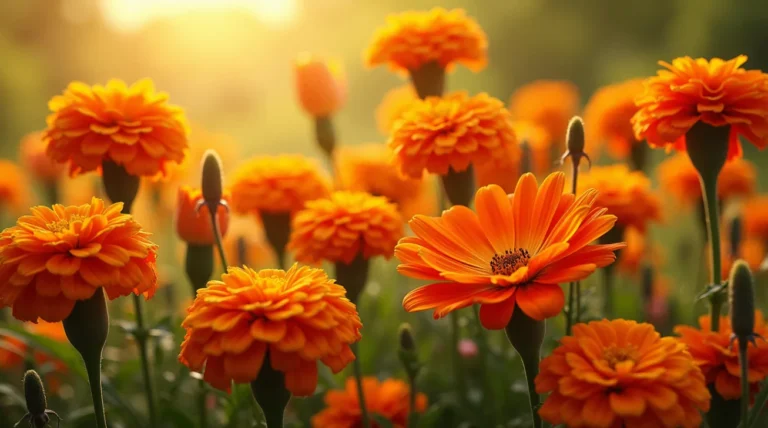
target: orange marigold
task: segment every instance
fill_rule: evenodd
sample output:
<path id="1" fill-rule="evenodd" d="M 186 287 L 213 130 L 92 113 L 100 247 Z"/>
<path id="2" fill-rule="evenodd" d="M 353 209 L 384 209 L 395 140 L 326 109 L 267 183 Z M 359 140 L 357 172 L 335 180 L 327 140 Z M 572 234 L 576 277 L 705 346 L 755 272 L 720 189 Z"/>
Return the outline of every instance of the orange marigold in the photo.
<path id="1" fill-rule="evenodd" d="M 302 209 L 306 201 L 327 197 L 330 192 L 330 182 L 326 175 L 322 173 L 317 163 L 301 155 L 282 155 L 271 157 L 267 156 L 254 158 L 246 162 L 235 171 L 230 188 L 232 197 L 232 207 L 235 212 L 242 214 L 258 212 L 281 213 L 291 213 Z"/>
<path id="2" fill-rule="evenodd" d="M 680 335 L 679 340 L 687 346 L 696 363 L 701 369 L 705 375 L 707 384 L 713 384 L 717 392 L 726 400 L 733 400 L 741 398 L 739 355 L 738 347 L 731 340 L 732 331 L 729 317 L 724 316 L 720 317 L 719 331 L 713 332 L 711 326 L 711 319 L 709 315 L 698 318 L 699 328 L 682 325 L 675 327 L 675 332 Z M 760 384 L 768 375 L 768 343 L 762 340 L 758 340 L 754 343 L 749 345 L 748 354 L 748 376 L 752 397 L 760 389 Z M 761 312 L 756 310 L 754 332 L 764 337 L 768 334 L 768 327 Z"/>
<path id="3" fill-rule="evenodd" d="M 309 396 L 315 391 L 318 378 L 317 362 L 321 361 L 337 373 L 356 358 L 348 345 L 360 340 L 361 323 L 355 305 L 345 297 L 346 290 L 327 276 L 324 271 L 294 264 L 288 271 L 268 269 L 257 272 L 247 267 L 242 268 L 230 267 L 220 281 L 210 281 L 206 288 L 200 289 L 182 325 L 187 330 L 178 360 L 195 372 L 203 372 L 203 379 L 217 389 L 229 391 L 231 383 L 249 383 L 256 379 L 264 363 L 285 374 L 285 387 L 296 396 Z"/>
<path id="4" fill-rule="evenodd" d="M 397 120 L 407 110 L 411 103 L 419 99 L 416 91 L 413 86 L 409 83 L 388 91 L 385 95 L 376 109 L 375 115 L 378 127 L 381 133 L 388 136 L 391 132 Z"/>
<path id="5" fill-rule="evenodd" d="M 627 227 L 631 226 L 642 232 L 646 230 L 647 224 L 651 221 L 659 221 L 661 217 L 661 204 L 658 196 L 651 189 L 651 182 L 641 171 L 631 171 L 625 164 L 606 166 L 596 166 L 580 176 L 578 182 L 579 193 L 589 189 L 596 189 L 599 195 L 596 202 L 597 205 L 607 208 L 609 212 L 618 218 L 618 224 Z"/>
<path id="6" fill-rule="evenodd" d="M 762 150 L 768 144 L 768 75 L 758 70 L 746 70 L 741 67 L 747 60 L 747 56 L 741 55 L 730 60 L 683 57 L 674 59 L 671 64 L 663 61 L 658 62 L 667 70 L 660 70 L 655 77 L 648 78 L 645 82 L 645 91 L 635 100 L 639 109 L 632 119 L 636 139 L 646 139 L 650 145 L 655 147 L 672 146 L 679 150 L 685 150 L 685 134 L 699 121 L 715 127 L 730 126 L 729 158 L 741 155 L 740 135 Z"/>
<path id="7" fill-rule="evenodd" d="M 81 82 L 71 82 L 63 94 L 52 98 L 49 103 L 50 114 L 47 118 L 47 128 L 43 137 L 48 145 L 47 153 L 58 162 L 69 162 L 70 174 L 74 175 L 98 169 L 104 160 L 109 160 L 123 166 L 129 174 L 139 176 L 153 176 L 164 173 L 169 163 L 181 163 L 187 144 L 187 125 L 181 108 L 168 104 L 168 94 L 155 92 L 154 83 L 149 79 L 141 80 L 129 87 L 122 80 L 112 79 L 105 86 L 97 85 L 91 87 Z"/>
<path id="8" fill-rule="evenodd" d="M 558 315 L 564 306 L 564 295 L 559 283 L 584 279 L 597 268 L 607 266 L 615 260 L 614 250 L 622 248 L 624 244 L 594 245 L 590 243 L 612 228 L 617 218 L 596 204 L 597 192 L 591 189 L 577 197 L 564 193 L 565 175 L 560 172 L 550 175 L 539 187 L 534 176 L 529 173 L 522 176 L 513 195 L 509 195 L 497 185 L 491 185 L 478 189 L 475 198 L 476 213 L 464 206 L 454 206 L 439 217 L 415 216 L 409 223 L 416 236 L 401 239 L 394 252 L 401 262 L 397 271 L 406 276 L 438 282 L 410 291 L 402 303 L 408 312 L 433 309 L 436 320 L 454 310 L 480 303 L 480 320 L 486 329 L 502 329 L 507 325 L 516 306 L 531 318 L 541 320 Z"/>
<path id="9" fill-rule="evenodd" d="M 27 134 L 22 140 L 20 146 L 21 163 L 25 169 L 31 173 L 35 178 L 45 183 L 55 183 L 64 175 L 65 165 L 56 162 L 46 154 L 46 149 L 47 145 L 43 138 L 43 132 L 38 131 Z"/>
<path id="10" fill-rule="evenodd" d="M 149 236 L 130 215 L 121 214 L 123 203 L 106 206 L 103 200 L 93 198 L 90 204 L 75 206 L 55 205 L 51 208 L 39 206 L 31 209 L 31 214 L 19 218 L 16 225 L 0 233 L 0 307 L 10 306 L 18 320 L 37 322 L 39 318 L 51 322 L 61 321 L 69 316 L 76 301 L 90 298 L 98 287 L 102 287 L 110 299 L 134 293 L 152 297 L 157 286 L 156 260 L 157 246 L 149 241 Z"/>
<path id="11" fill-rule="evenodd" d="M 295 252 L 295 259 L 303 263 L 314 264 L 324 261 L 351 263 L 361 250 L 365 259 L 379 255 L 389 258 L 393 255 L 395 245 L 403 233 L 403 222 L 395 204 L 388 202 L 385 197 L 373 196 L 364 192 L 336 191 L 328 199 L 320 199 L 308 202 L 303 210 L 298 212 L 293 219 L 290 240 L 287 248 Z"/>
<path id="12" fill-rule="evenodd" d="M 178 201 L 175 219 L 176 231 L 180 238 L 186 242 L 193 245 L 213 245 L 215 240 L 208 207 L 206 203 L 202 205 L 197 210 L 198 203 L 202 201 L 202 191 L 198 188 L 194 188 L 187 186 L 181 186 L 178 191 Z M 216 217 L 221 236 L 225 236 L 227 232 L 229 224 L 229 212 L 226 206 L 219 205 Z M 223 199 L 228 202 L 230 198 L 228 192 L 224 192 Z"/>
<path id="13" fill-rule="evenodd" d="M 571 118 L 579 112 L 579 95 L 578 88 L 570 82 L 563 81 L 540 80 L 532 82 L 521 87 L 511 96 L 509 108 L 514 119 L 531 122 L 542 127 L 557 141 L 564 141 L 568 124 Z"/>
<path id="14" fill-rule="evenodd" d="M 404 428 L 408 426 L 410 388 L 407 383 L 397 379 L 389 379 L 381 381 L 374 377 L 364 377 L 362 381 L 366 407 L 369 413 L 375 414 L 390 422 L 392 428 Z M 347 378 L 344 390 L 329 390 L 325 395 L 326 408 L 312 418 L 312 428 L 355 428 L 361 426 L 362 420 L 356 383 L 354 378 Z M 427 406 L 427 398 L 425 394 L 418 393 L 416 399 L 414 413 L 423 413 Z M 374 423 L 373 427 L 379 426 Z"/>
<path id="15" fill-rule="evenodd" d="M 368 66 L 388 64 L 391 69 L 401 71 L 416 70 L 429 63 L 436 62 L 442 67 L 451 70 L 455 64 L 462 64 L 474 71 L 479 71 L 487 65 L 487 37 L 475 20 L 468 17 L 463 9 L 446 10 L 438 7 L 428 11 L 411 11 L 388 16 L 384 27 L 377 29 L 371 43 L 365 53 L 365 61 Z"/>
<path id="16" fill-rule="evenodd" d="M 748 236 L 766 241 L 768 241 L 768 195 L 759 195 L 748 200 L 743 207 L 743 225 L 745 233 Z"/>
<path id="17" fill-rule="evenodd" d="M 294 72 L 296 89 L 301 106 L 309 114 L 315 117 L 327 117 L 339 110 L 346 100 L 346 80 L 340 63 L 336 61 L 325 61 L 308 53 L 301 53 L 294 63 Z"/>
<path id="18" fill-rule="evenodd" d="M 643 142 L 635 138 L 632 126 L 631 119 L 638 109 L 635 103 L 635 98 L 643 92 L 643 79 L 633 79 L 627 81 L 602 87 L 593 94 L 586 106 L 584 112 L 584 122 L 586 127 L 587 145 L 587 152 L 596 155 L 596 149 L 606 143 L 608 151 L 613 157 L 621 159 L 626 158 L 631 154 L 632 146 Z"/>
<path id="19" fill-rule="evenodd" d="M 0 159 L 0 211 L 10 211 L 11 213 L 18 214 L 24 212 L 28 207 L 30 190 L 25 176 L 21 168 L 13 162 L 4 159 Z"/>
<path id="20" fill-rule="evenodd" d="M 442 175 L 447 174 L 450 168 L 457 172 L 466 170 L 471 163 L 481 163 L 506 156 L 509 145 L 514 145 L 516 141 L 510 114 L 504 107 L 502 102 L 484 93 L 471 97 L 465 92 L 458 92 L 442 97 L 428 97 L 424 100 L 414 101 L 394 125 L 388 144 L 394 153 L 393 162 L 403 174 L 420 179 L 425 171 Z"/>
<path id="21" fill-rule="evenodd" d="M 543 419 L 553 424 L 562 424 L 572 427 L 698 427 L 702 421 L 701 411 L 709 410 L 710 394 L 704 382 L 704 376 L 683 344 L 671 337 L 661 337 L 650 324 L 620 319 L 596 321 L 573 326 L 573 336 L 563 337 L 551 355 L 540 362 L 540 374 L 535 379 L 537 393 L 550 393 L 539 411 Z"/>

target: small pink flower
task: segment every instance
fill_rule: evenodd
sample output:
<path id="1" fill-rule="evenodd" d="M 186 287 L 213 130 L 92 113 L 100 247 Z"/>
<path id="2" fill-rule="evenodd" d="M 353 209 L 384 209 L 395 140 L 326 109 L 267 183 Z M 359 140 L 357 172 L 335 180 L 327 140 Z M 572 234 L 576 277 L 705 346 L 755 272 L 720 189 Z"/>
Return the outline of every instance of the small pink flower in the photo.
<path id="1" fill-rule="evenodd" d="M 478 346 L 473 340 L 469 339 L 462 339 L 458 344 L 458 351 L 461 356 L 466 359 L 474 358 L 478 353 Z"/>

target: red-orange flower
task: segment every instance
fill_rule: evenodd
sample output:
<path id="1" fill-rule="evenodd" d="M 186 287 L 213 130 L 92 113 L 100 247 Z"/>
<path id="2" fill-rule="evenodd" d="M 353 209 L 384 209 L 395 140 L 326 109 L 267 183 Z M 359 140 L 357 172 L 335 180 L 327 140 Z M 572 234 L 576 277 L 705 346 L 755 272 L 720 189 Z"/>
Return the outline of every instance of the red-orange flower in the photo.
<path id="1" fill-rule="evenodd" d="M 28 208 L 30 191 L 25 175 L 19 166 L 12 162 L 4 159 L 0 159 L 0 210 L 7 210 L 15 214 L 24 212 Z"/>
<path id="2" fill-rule="evenodd" d="M 434 62 L 449 70 L 456 64 L 462 64 L 474 71 L 482 70 L 487 65 L 487 37 L 476 21 L 468 17 L 463 9 L 448 10 L 441 8 L 434 8 L 429 11 L 411 11 L 388 16 L 385 26 L 376 30 L 372 41 L 365 53 L 365 61 L 368 66 L 387 64 L 391 69 L 400 71 L 417 70 L 426 64 Z"/>
<path id="3" fill-rule="evenodd" d="M 410 388 L 405 382 L 395 379 L 388 379 L 381 382 L 374 377 L 364 377 L 362 381 L 366 407 L 369 413 L 375 414 L 390 422 L 392 428 L 404 428 L 408 426 Z M 354 378 L 347 378 L 344 390 L 329 390 L 325 395 L 325 402 L 327 407 L 312 418 L 312 428 L 356 428 L 361 426 L 362 422 L 359 398 Z M 418 393 L 416 399 L 414 413 L 423 413 L 427 406 L 427 397 L 422 393 Z M 375 428 L 379 426 L 374 423 L 371 427 Z"/>
<path id="4" fill-rule="evenodd" d="M 522 176 L 513 195 L 507 195 L 499 186 L 491 185 L 478 190 L 475 197 L 476 213 L 463 206 L 454 206 L 438 217 L 415 216 L 409 223 L 416 236 L 401 239 L 394 252 L 402 263 L 397 269 L 403 275 L 437 282 L 411 291 L 402 302 L 408 312 L 433 309 L 436 320 L 454 310 L 480 303 L 480 320 L 485 328 L 502 329 L 507 325 L 516 306 L 531 318 L 541 320 L 557 315 L 564 307 L 564 294 L 558 284 L 587 278 L 596 268 L 607 266 L 615 260 L 615 251 L 624 244 L 596 245 L 590 244 L 613 227 L 617 217 L 605 214 L 605 209 L 596 205 L 597 191 L 588 190 L 576 198 L 571 194 L 563 194 L 565 174 L 553 173 L 539 186 L 531 173 Z"/>
<path id="5" fill-rule="evenodd" d="M 178 201 L 175 219 L 176 231 L 180 238 L 186 242 L 193 245 L 213 245 L 215 240 L 208 207 L 204 204 L 197 210 L 197 205 L 202 199 L 202 191 L 198 188 L 194 188 L 187 186 L 181 186 L 178 191 Z M 217 211 L 217 220 L 219 231 L 221 236 L 225 236 L 227 232 L 229 224 L 229 212 L 225 205 L 220 205 Z M 223 199 L 228 202 L 230 198 L 228 192 L 225 192 Z"/>
<path id="6" fill-rule="evenodd" d="M 656 76 L 646 79 L 644 92 L 635 100 L 639 109 L 632 119 L 636 139 L 646 139 L 650 145 L 655 147 L 672 146 L 679 150 L 685 150 L 685 134 L 699 121 L 715 127 L 730 126 L 729 158 L 741 155 L 740 135 L 762 150 L 768 143 L 768 75 L 758 70 L 746 70 L 741 67 L 748 60 L 744 54 L 730 60 L 683 57 L 674 59 L 671 64 L 663 61 L 658 62 L 667 70 L 659 70 Z"/>
<path id="7" fill-rule="evenodd" d="M 740 380 L 739 349 L 731 339 L 732 331 L 729 317 L 720 317 L 719 331 L 713 332 L 711 328 L 711 316 L 701 316 L 698 321 L 700 328 L 682 325 L 675 327 L 675 332 L 680 335 L 679 340 L 687 346 L 696 363 L 701 369 L 705 375 L 707 384 L 714 384 L 716 390 L 725 400 L 734 400 L 741 398 Z M 768 375 L 768 344 L 764 340 L 759 340 L 749 345 L 748 354 L 748 379 L 752 396 L 759 390 L 760 384 Z M 761 312 L 756 310 L 754 332 L 764 337 L 768 334 L 768 328 Z"/>
<path id="8" fill-rule="evenodd" d="M 514 145 L 516 141 L 509 112 L 505 109 L 502 102 L 484 93 L 471 97 L 465 92 L 458 92 L 442 97 L 428 97 L 424 100 L 414 101 L 394 125 L 388 144 L 394 153 L 393 162 L 403 174 L 420 179 L 425 171 L 442 175 L 447 174 L 450 168 L 457 172 L 466 170 L 471 163 L 483 163 L 506 156 L 509 145 Z"/>
<path id="9" fill-rule="evenodd" d="M 630 156 L 633 144 L 645 144 L 635 138 L 631 120 L 638 109 L 635 103 L 636 97 L 642 93 L 643 89 L 642 79 L 634 79 L 602 87 L 593 94 L 586 106 L 584 112 L 584 121 L 586 129 L 587 145 L 586 151 L 591 154 L 596 155 L 596 151 L 602 144 L 606 144 L 608 151 L 613 157 L 621 159 Z"/>
<path id="10" fill-rule="evenodd" d="M 375 115 L 379 131 L 383 134 L 388 136 L 391 132 L 397 120 L 407 110 L 411 103 L 419 99 L 414 87 L 409 83 L 393 89 L 387 92 L 376 109 Z"/>
<path id="11" fill-rule="evenodd" d="M 47 128 L 43 138 L 48 143 L 47 153 L 58 162 L 69 162 L 70 175 L 96 170 L 105 159 L 123 166 L 130 175 L 153 176 L 164 173 L 169 163 L 181 163 L 187 144 L 187 127 L 183 112 L 179 107 L 168 104 L 168 94 L 155 92 L 154 83 L 149 79 L 141 80 L 129 87 L 122 80 L 112 79 L 105 86 L 97 85 L 91 87 L 81 82 L 71 82 L 62 95 L 54 96 L 49 103 L 50 114 L 47 118 Z"/>
<path id="12" fill-rule="evenodd" d="M 702 423 L 701 411 L 709 411 L 710 394 L 704 382 L 704 376 L 683 344 L 670 337 L 661 337 L 650 324 L 619 319 L 597 321 L 573 326 L 573 336 L 563 337 L 551 355 L 540 362 L 540 374 L 535 379 L 537 393 L 550 393 L 539 411 L 543 419 L 555 425 L 563 424 L 570 427 L 616 428 L 621 427 L 675 427 L 696 428 Z"/>
<path id="13" fill-rule="evenodd" d="M 158 283 L 155 265 L 157 247 L 148 240 L 149 236 L 130 215 L 121 214 L 123 203 L 106 206 L 103 200 L 93 198 L 90 204 L 75 206 L 55 205 L 51 208 L 39 206 L 32 209 L 31 215 L 20 217 L 16 225 L 0 233 L 0 307 L 13 307 L 13 316 L 20 320 L 37 322 L 39 318 L 51 322 L 61 321 L 70 314 L 76 301 L 90 298 L 98 287 L 102 287 L 110 299 L 134 293 L 144 293 L 149 299 L 154 293 Z"/>
<path id="14" fill-rule="evenodd" d="M 264 364 L 284 373 L 286 388 L 296 396 L 309 396 L 315 391 L 318 378 L 317 362 L 321 361 L 337 373 L 356 358 L 348 345 L 360 340 L 361 323 L 354 304 L 345 297 L 345 289 L 330 279 L 322 270 L 294 264 L 288 271 L 270 269 L 257 272 L 247 267 L 241 268 L 230 267 L 220 281 L 210 281 L 206 288 L 200 289 L 182 324 L 187 331 L 178 360 L 195 372 L 203 372 L 203 379 L 217 389 L 229 391 L 231 383 L 248 383 L 255 380 Z"/>
<path id="15" fill-rule="evenodd" d="M 32 174 L 37 179 L 45 183 L 54 183 L 60 179 L 64 173 L 65 166 L 56 162 L 46 154 L 46 149 L 47 145 L 43 138 L 43 132 L 33 132 L 26 135 L 21 141 L 20 148 L 21 162 L 24 168 Z"/>
<path id="16" fill-rule="evenodd" d="M 544 128 L 552 138 L 558 141 L 564 141 L 568 123 L 573 116 L 577 114 L 579 107 L 579 95 L 578 88 L 570 82 L 562 81 L 538 80 L 520 87 L 511 97 L 509 107 L 514 120 L 531 122 Z"/>
<path id="17" fill-rule="evenodd" d="M 763 240 L 768 242 L 768 195 L 760 195 L 752 198 L 745 203 L 743 207 L 743 222 L 745 234 L 751 237 Z"/>
<path id="18" fill-rule="evenodd" d="M 294 69 L 295 83 L 299 101 L 303 109 L 313 117 L 328 117 L 340 109 L 346 100 L 346 82 L 341 64 L 335 61 L 325 61 L 308 53 L 302 53 L 294 63 Z"/>

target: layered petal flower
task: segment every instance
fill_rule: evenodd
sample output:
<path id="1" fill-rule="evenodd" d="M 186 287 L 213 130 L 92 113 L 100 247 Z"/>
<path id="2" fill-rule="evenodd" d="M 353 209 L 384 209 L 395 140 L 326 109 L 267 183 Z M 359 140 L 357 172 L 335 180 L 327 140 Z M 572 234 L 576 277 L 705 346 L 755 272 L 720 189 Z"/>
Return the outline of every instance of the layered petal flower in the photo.
<path id="1" fill-rule="evenodd" d="M 514 120 L 530 122 L 545 129 L 551 138 L 560 142 L 564 142 L 568 123 L 572 117 L 579 112 L 579 95 L 578 88 L 572 83 L 567 81 L 539 80 L 524 85 L 517 89 L 510 99 L 509 108 Z"/>
<path id="2" fill-rule="evenodd" d="M 632 126 L 631 119 L 638 110 L 634 100 L 643 92 L 643 79 L 633 79 L 627 81 L 605 86 L 597 90 L 588 101 L 584 111 L 584 121 L 586 129 L 587 143 L 587 153 L 596 154 L 599 147 L 605 145 L 609 153 L 615 158 L 622 159 L 630 156 L 633 145 L 645 143 L 635 138 Z"/>

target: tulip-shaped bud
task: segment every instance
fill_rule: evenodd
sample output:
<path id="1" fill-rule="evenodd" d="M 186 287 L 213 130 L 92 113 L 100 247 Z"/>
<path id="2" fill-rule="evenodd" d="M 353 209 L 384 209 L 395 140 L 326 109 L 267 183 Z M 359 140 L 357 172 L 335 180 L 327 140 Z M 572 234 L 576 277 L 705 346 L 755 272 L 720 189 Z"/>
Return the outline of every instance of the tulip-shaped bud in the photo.
<path id="1" fill-rule="evenodd" d="M 202 197 L 209 209 L 215 210 L 222 202 L 223 194 L 223 171 L 222 162 L 216 151 L 210 149 L 205 152 L 202 163 Z"/>
<path id="2" fill-rule="evenodd" d="M 740 340 L 747 340 L 754 341 L 755 309 L 755 299 L 752 274 L 747 263 L 742 260 L 738 260 L 734 264 L 731 270 L 729 281 L 729 296 L 731 324 L 734 337 Z"/>
<path id="3" fill-rule="evenodd" d="M 398 355 L 410 380 L 415 379 L 419 372 L 421 367 L 419 362 L 411 327 L 409 323 L 402 323 L 399 329 L 399 346 Z"/>
<path id="4" fill-rule="evenodd" d="M 309 53 L 303 53 L 298 56 L 294 64 L 295 83 L 298 96 L 301 106 L 307 113 L 316 118 L 331 116 L 341 108 L 346 100 L 346 82 L 341 64 L 334 61 L 326 61 Z"/>
<path id="5" fill-rule="evenodd" d="M 14 427 L 31 427 L 40 428 L 48 426 L 50 419 L 50 415 L 56 416 L 60 425 L 61 419 L 55 411 L 47 409 L 47 400 L 42 380 L 36 371 L 32 370 L 28 370 L 24 375 L 23 382 L 27 411 L 28 411 L 23 417 Z"/>
<path id="6" fill-rule="evenodd" d="M 102 179 L 105 192 L 109 199 L 114 203 L 121 202 L 124 204 L 123 209 L 123 213 L 130 213 L 132 205 L 137 195 L 140 183 L 140 178 L 127 172 L 123 166 L 109 160 L 105 160 L 102 164 Z"/>

